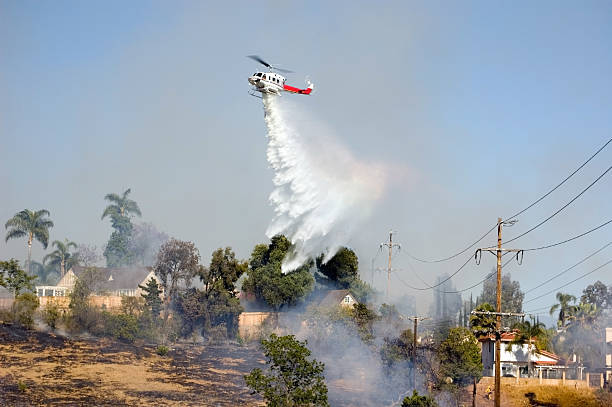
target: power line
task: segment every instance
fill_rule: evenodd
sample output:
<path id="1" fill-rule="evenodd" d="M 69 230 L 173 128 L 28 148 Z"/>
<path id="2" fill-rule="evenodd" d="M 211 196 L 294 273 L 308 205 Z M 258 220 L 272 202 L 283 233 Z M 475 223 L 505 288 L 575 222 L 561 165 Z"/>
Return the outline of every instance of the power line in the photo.
<path id="1" fill-rule="evenodd" d="M 612 142 L 612 138 L 611 138 L 583 163 L 573 172 L 553 188 L 537 200 L 522 210 L 511 216 L 504 219 L 512 219 L 520 215 L 543 200 L 544 199 L 561 186 L 578 172 L 605 148 Z"/>
<path id="2" fill-rule="evenodd" d="M 594 185 L 602 178 L 612 169 L 612 165 L 609 168 L 598 177 L 588 186 L 566 204 L 551 215 L 536 225 L 529 229 L 525 232 L 507 241 L 506 243 L 509 243 L 518 239 L 533 231 L 541 226 L 547 222 L 559 213 L 565 209 L 575 201 Z"/>
<path id="3" fill-rule="evenodd" d="M 578 266 L 605 249 L 611 245 L 612 245 L 612 241 L 611 241 L 602 247 L 581 260 L 577 263 L 552 277 L 540 284 L 526 291 L 525 290 L 525 294 L 531 292 L 553 280 Z"/>
<path id="4" fill-rule="evenodd" d="M 612 263 L 612 259 L 590 271 L 565 284 L 557 288 L 538 296 L 531 299 L 523 302 L 523 304 L 531 302 L 535 300 L 543 297 L 569 285 L 595 272 L 606 266 L 611 263 Z"/>
<path id="5" fill-rule="evenodd" d="M 543 246 L 534 248 L 524 249 L 522 250 L 525 251 L 532 251 L 545 249 L 553 247 L 570 242 L 593 232 L 611 223 L 612 223 L 612 219 L 604 223 L 583 233 L 568 239 L 556 243 Z"/>
<path id="6" fill-rule="evenodd" d="M 476 287 L 495 276 L 496 274 L 495 272 L 491 272 L 489 275 L 482 280 L 475 284 L 469 287 L 460 290 L 450 291 L 446 291 L 436 290 L 437 292 L 444 293 L 461 293 L 472 289 Z M 510 258 L 502 265 L 502 269 L 506 267 L 513 259 L 514 258 Z M 504 253 L 505 256 L 508 253 Z"/>
<path id="7" fill-rule="evenodd" d="M 523 209 L 511 216 L 504 218 L 509 220 L 517 217 L 536 205 L 547 197 L 564 184 L 584 167 L 596 156 L 612 142 L 612 138 L 606 142 L 575 170 L 554 187 L 532 203 Z M 432 260 L 430 260 L 419 258 L 407 252 L 408 256 L 417 261 L 425 263 L 437 263 L 447 261 L 459 256 L 464 253 L 484 239 L 487 235 L 497 227 L 497 223 L 477 240 L 462 250 L 454 254 L 444 258 Z"/>
<path id="8" fill-rule="evenodd" d="M 435 284 L 424 288 L 420 287 L 414 287 L 409 285 L 405 283 L 404 284 L 411 288 L 415 290 L 422 291 L 433 289 L 443 284 L 447 281 L 449 280 L 457 274 L 471 261 L 472 257 L 471 254 L 470 256 L 465 263 L 449 276 L 443 280 Z"/>

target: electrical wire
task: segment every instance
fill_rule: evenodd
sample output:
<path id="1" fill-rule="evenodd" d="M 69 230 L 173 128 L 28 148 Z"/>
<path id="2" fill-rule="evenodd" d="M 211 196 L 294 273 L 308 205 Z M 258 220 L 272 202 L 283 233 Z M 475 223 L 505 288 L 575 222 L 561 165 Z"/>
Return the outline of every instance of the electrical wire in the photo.
<path id="1" fill-rule="evenodd" d="M 573 198 L 567 203 L 551 215 L 536 225 L 519 235 L 505 242 L 507 244 L 516 240 L 522 237 L 535 230 L 547 222 L 559 213 L 568 207 L 601 179 L 612 169 L 612 165 L 609 168 L 600 175 L 590 184 L 577 195 Z"/>
<path id="2" fill-rule="evenodd" d="M 489 273 L 489 275 L 482 280 L 475 284 L 469 287 L 460 290 L 450 291 L 446 291 L 436 290 L 437 292 L 446 294 L 449 293 L 461 293 L 472 289 L 476 287 L 495 276 L 496 276 L 496 271 Z M 502 269 L 504 269 L 513 259 L 514 258 L 510 258 L 502 265 Z M 504 255 L 508 253 L 507 251 Z"/>
<path id="3" fill-rule="evenodd" d="M 430 286 L 424 288 L 420 287 L 415 287 L 411 286 L 404 282 L 404 284 L 410 288 L 411 288 L 418 291 L 425 291 L 431 289 L 433 289 L 443 284 L 457 274 L 471 261 L 472 257 L 471 254 L 470 256 L 467 260 L 461 267 L 446 278 L 444 280 L 440 281 L 434 285 L 430 285 Z M 399 280 L 403 282 L 401 279 Z"/>
<path id="4" fill-rule="evenodd" d="M 611 263 L 612 263 L 612 259 L 590 271 L 565 284 L 561 286 L 543 294 L 523 302 L 523 304 L 531 302 L 561 289 L 597 271 L 601 269 Z"/>
<path id="5" fill-rule="evenodd" d="M 606 142 L 575 170 L 559 183 L 539 198 L 529 205 L 515 214 L 504 219 L 510 220 L 522 214 L 543 200 L 564 184 L 576 174 L 612 142 L 612 138 L 611 138 Z M 430 260 L 419 258 L 407 252 L 408 256 L 417 261 L 425 263 L 438 263 L 450 260 L 461 255 L 480 242 L 492 231 L 498 226 L 496 224 L 477 240 L 462 250 L 454 254 L 444 258 L 432 260 Z M 534 228 L 524 234 L 536 229 Z M 556 213 L 551 216 L 551 218 L 556 215 Z M 521 235 L 514 239 L 524 236 Z M 540 226 L 542 225 L 537 225 L 536 228 Z"/>
<path id="6" fill-rule="evenodd" d="M 612 219 L 604 223 L 583 233 L 573 237 L 556 243 L 543 246 L 534 248 L 524 249 L 522 250 L 525 251 L 532 251 L 545 249 L 553 247 L 570 242 L 584 236 L 597 230 L 611 223 L 612 223 Z"/>
<path id="7" fill-rule="evenodd" d="M 577 263 L 566 269 L 552 277 L 540 284 L 526 291 L 525 290 L 525 294 L 529 293 L 546 284 L 578 266 L 605 249 L 611 245 L 612 245 L 612 241 L 611 241 L 581 260 Z"/>

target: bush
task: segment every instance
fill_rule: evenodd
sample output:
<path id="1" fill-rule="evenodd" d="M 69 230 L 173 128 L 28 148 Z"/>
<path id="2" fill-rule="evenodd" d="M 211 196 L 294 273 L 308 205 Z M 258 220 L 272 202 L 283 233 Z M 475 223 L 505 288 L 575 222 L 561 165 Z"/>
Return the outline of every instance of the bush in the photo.
<path id="1" fill-rule="evenodd" d="M 14 322 L 28 329 L 32 329 L 34 321 L 33 317 L 36 310 L 39 306 L 39 302 L 38 298 L 34 293 L 26 292 L 17 296 L 12 307 Z"/>
<path id="2" fill-rule="evenodd" d="M 169 352 L 169 348 L 168 347 L 163 345 L 159 345 L 156 349 L 156 353 L 160 356 L 165 356 Z"/>
<path id="3" fill-rule="evenodd" d="M 134 315 L 120 314 L 113 314 L 109 312 L 103 312 L 104 330 L 104 334 L 111 336 L 116 339 L 132 343 L 139 335 L 138 319 Z"/>
<path id="4" fill-rule="evenodd" d="M 437 403 L 434 399 L 429 396 L 425 395 L 426 396 L 420 396 L 416 390 L 414 390 L 412 396 L 408 397 L 408 396 L 404 398 L 403 402 L 401 407 L 438 407 Z"/>
<path id="5" fill-rule="evenodd" d="M 55 304 L 49 304 L 42 312 L 42 318 L 45 323 L 52 329 L 56 329 L 57 323 L 61 317 L 61 313 L 59 307 Z"/>

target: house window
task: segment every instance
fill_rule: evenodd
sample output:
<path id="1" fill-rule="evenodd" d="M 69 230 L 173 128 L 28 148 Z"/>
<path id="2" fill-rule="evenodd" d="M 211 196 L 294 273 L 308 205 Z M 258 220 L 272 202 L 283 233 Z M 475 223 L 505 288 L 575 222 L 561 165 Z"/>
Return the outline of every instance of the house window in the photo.
<path id="1" fill-rule="evenodd" d="M 39 289 L 37 290 L 38 292 L 38 296 L 41 297 L 42 297 L 44 292 L 43 289 Z"/>
<path id="2" fill-rule="evenodd" d="M 54 296 L 54 290 L 52 289 L 45 289 L 44 297 L 45 296 Z"/>
<path id="3" fill-rule="evenodd" d="M 344 300 L 344 302 L 348 304 L 349 302 L 350 304 L 350 297 L 348 296 L 346 296 Z"/>

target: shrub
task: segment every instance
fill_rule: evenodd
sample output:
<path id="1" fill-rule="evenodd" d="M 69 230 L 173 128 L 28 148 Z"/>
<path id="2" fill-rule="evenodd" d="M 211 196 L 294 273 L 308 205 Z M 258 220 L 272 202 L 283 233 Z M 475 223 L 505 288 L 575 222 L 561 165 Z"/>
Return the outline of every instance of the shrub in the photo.
<path id="1" fill-rule="evenodd" d="M 159 345 L 156 349 L 156 353 L 160 356 L 165 356 L 169 352 L 169 348 L 168 347 L 163 345 Z"/>
<path id="2" fill-rule="evenodd" d="M 109 312 L 103 312 L 104 330 L 104 334 L 111 336 L 116 339 L 122 340 L 131 343 L 139 336 L 139 332 L 138 321 L 136 317 L 132 315 L 122 314 L 113 314 Z"/>
<path id="3" fill-rule="evenodd" d="M 416 390 L 414 390 L 412 396 L 408 396 L 404 398 L 401 407 L 438 407 L 437 403 L 434 399 L 429 396 L 425 395 L 426 396 L 420 396 Z"/>
<path id="4" fill-rule="evenodd" d="M 49 304 L 42 312 L 42 318 L 45 323 L 52 329 L 56 329 L 57 323 L 61 317 L 61 313 L 59 307 L 55 304 Z"/>
<path id="5" fill-rule="evenodd" d="M 18 295 L 15 300 L 12 309 L 15 322 L 28 329 L 32 329 L 34 321 L 33 317 L 36 310 L 39 306 L 39 302 L 38 297 L 33 293 L 27 292 Z"/>
<path id="6" fill-rule="evenodd" d="M 19 392 L 25 393 L 27 389 L 27 384 L 24 382 L 20 380 L 19 380 L 17 384 Z"/>

